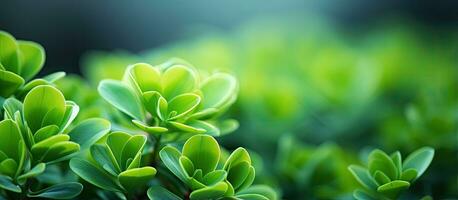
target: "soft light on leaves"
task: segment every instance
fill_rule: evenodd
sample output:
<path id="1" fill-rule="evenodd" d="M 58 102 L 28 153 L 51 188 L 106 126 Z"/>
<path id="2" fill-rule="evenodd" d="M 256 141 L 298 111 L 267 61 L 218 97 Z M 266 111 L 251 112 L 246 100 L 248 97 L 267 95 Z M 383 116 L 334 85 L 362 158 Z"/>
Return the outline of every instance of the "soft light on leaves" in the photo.
<path id="1" fill-rule="evenodd" d="M 41 69 L 45 61 L 45 53 L 44 48 L 40 45 L 34 42 L 26 41 L 19 41 L 18 44 L 19 49 L 21 52 L 20 57 L 21 67 L 21 71 L 20 75 L 27 81 L 34 77 Z"/>
<path id="2" fill-rule="evenodd" d="M 403 169 L 408 169 L 412 168 L 416 170 L 417 172 L 417 177 L 421 176 L 426 170 L 432 161 L 434 156 L 434 151 L 435 150 L 430 147 L 424 147 L 422 148 L 417 150 L 409 155 L 405 160 L 403 164 Z"/>
<path id="3" fill-rule="evenodd" d="M 20 187 L 18 185 L 14 184 L 11 178 L 7 176 L 1 175 L 0 176 L 0 188 L 14 192 L 19 193 L 22 191 Z"/>
<path id="4" fill-rule="evenodd" d="M 109 190 L 112 191 L 121 191 L 120 187 L 118 186 L 114 180 L 109 174 L 95 166 L 89 162 L 79 158 L 74 158 L 70 160 L 70 167 L 72 170 L 74 172 L 80 177 L 86 181 L 103 189 Z"/>
<path id="5" fill-rule="evenodd" d="M 220 158 L 220 151 L 219 146 L 217 142 L 213 137 L 205 135 L 196 135 L 187 140 L 183 147 L 183 155 L 189 158 L 193 162 L 195 169 L 202 169 L 203 174 L 207 174 L 215 169 Z"/>
<path id="6" fill-rule="evenodd" d="M 80 123 L 69 132 L 68 134 L 70 137 L 70 141 L 76 142 L 80 145 L 82 150 L 89 148 L 89 146 L 93 144 L 101 138 L 110 131 L 111 127 L 111 126 L 110 122 L 104 119 L 98 118 L 93 118 L 84 121 Z"/>
<path id="7" fill-rule="evenodd" d="M 180 200 L 182 199 L 171 192 L 164 188 L 160 186 L 153 186 L 148 189 L 147 194 L 150 200 Z"/>
<path id="8" fill-rule="evenodd" d="M 141 168 L 136 168 L 132 169 L 122 172 L 118 175 L 118 179 L 122 186 L 129 191 L 133 191 L 134 190 L 139 188 L 137 187 L 144 185 L 154 177 L 156 173 L 156 169 L 152 167 L 143 167 Z"/>
<path id="9" fill-rule="evenodd" d="M 121 82 L 112 80 L 105 80 L 101 81 L 98 87 L 98 91 L 103 98 L 115 107 L 120 110 L 124 113 L 135 119 L 142 120 L 146 117 L 145 116 L 142 105 L 140 100 L 130 88 L 126 86 Z"/>
<path id="10" fill-rule="evenodd" d="M 65 183 L 54 185 L 36 192 L 31 192 L 26 195 L 29 197 L 36 197 L 54 199 L 71 199 L 79 195 L 83 189 L 83 185 L 79 183 L 75 182 L 70 182 L 72 183 Z"/>

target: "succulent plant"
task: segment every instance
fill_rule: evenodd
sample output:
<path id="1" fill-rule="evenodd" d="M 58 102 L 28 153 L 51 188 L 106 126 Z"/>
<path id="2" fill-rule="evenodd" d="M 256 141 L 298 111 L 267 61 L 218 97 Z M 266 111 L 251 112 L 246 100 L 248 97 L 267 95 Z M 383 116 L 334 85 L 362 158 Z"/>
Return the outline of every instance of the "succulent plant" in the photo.
<path id="1" fill-rule="evenodd" d="M 140 63 L 129 66 L 126 70 L 122 81 L 110 80 L 105 80 L 100 83 L 98 88 L 99 92 L 104 99 L 131 118 L 133 123 L 140 129 L 148 133 L 156 136 L 165 133 L 199 134 L 204 133 L 216 136 L 229 132 L 235 129 L 238 125 L 235 120 L 219 121 L 218 117 L 224 113 L 230 105 L 234 103 L 238 87 L 237 82 L 233 76 L 225 73 L 216 73 L 211 75 L 200 82 L 198 74 L 191 66 L 180 63 L 170 62 L 157 66 L 153 66 L 144 63 Z"/>
<path id="2" fill-rule="evenodd" d="M 403 160 L 399 151 L 394 152 L 390 156 L 378 149 L 372 151 L 369 155 L 367 168 L 356 165 L 352 165 L 348 168 L 356 179 L 365 189 L 358 189 L 354 191 L 354 197 L 359 200 L 384 199 L 397 199 L 403 191 L 408 189 L 412 183 L 420 177 L 426 170 L 430 164 L 434 156 L 434 149 L 427 147 L 423 147 L 410 154 L 405 160 Z"/>
<path id="3" fill-rule="evenodd" d="M 146 142 L 146 136 L 142 135 L 137 135 L 133 136 L 123 132 L 112 132 L 106 137 L 105 141 L 97 143 L 90 147 L 90 153 L 89 158 L 85 159 L 81 158 L 73 158 L 70 162 L 70 168 L 80 177 L 90 183 L 100 188 L 110 191 L 122 193 L 127 198 L 133 195 L 155 176 L 156 172 L 155 168 L 149 166 L 141 167 L 142 152 Z"/>
<path id="4" fill-rule="evenodd" d="M 47 166 L 66 160 L 73 156 L 83 147 L 87 146 L 105 134 L 110 128 L 109 122 L 101 119 L 92 119 L 85 121 L 69 130 L 71 123 L 76 116 L 79 110 L 78 106 L 74 103 L 70 101 L 66 101 L 60 91 L 53 87 L 48 85 L 36 86 L 28 92 L 24 100 L 23 105 L 18 99 L 10 98 L 6 99 L 3 106 L 5 111 L 5 120 L 0 122 L 0 140 L 3 144 L 0 145 L 0 187 L 9 198 L 14 198 L 14 196 L 20 196 L 61 199 L 73 198 L 80 193 L 82 189 L 82 184 L 75 182 L 68 182 L 54 185 L 44 188 L 36 182 L 36 178 L 44 173 Z"/>
<path id="5" fill-rule="evenodd" d="M 258 190 L 250 190 L 250 187 L 254 180 L 255 176 L 255 169 L 251 164 L 251 160 L 247 151 L 242 148 L 238 148 L 232 153 L 224 164 L 222 168 L 218 169 L 221 151 L 217 142 L 212 136 L 206 135 L 195 135 L 188 139 L 184 145 L 181 152 L 174 147 L 170 146 L 164 147 L 160 152 L 160 156 L 166 167 L 188 187 L 190 191 L 189 198 L 194 200 L 207 199 L 276 199 L 275 194 L 270 188 L 262 187 Z M 154 192 L 150 195 L 154 198 Z"/>

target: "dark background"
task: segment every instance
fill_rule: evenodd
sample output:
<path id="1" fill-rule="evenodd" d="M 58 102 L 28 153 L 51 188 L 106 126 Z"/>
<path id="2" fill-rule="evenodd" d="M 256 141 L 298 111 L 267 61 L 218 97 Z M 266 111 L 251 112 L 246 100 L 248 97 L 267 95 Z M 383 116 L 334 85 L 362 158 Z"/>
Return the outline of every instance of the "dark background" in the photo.
<path id="1" fill-rule="evenodd" d="M 152 48 L 189 36 L 193 27 L 201 25 L 210 27 L 223 31 L 229 31 L 239 24 L 256 17 L 305 14 L 300 16 L 305 17 L 312 13 L 324 16 L 344 28 L 352 30 L 368 29 L 376 25 L 378 21 L 395 16 L 405 18 L 433 29 L 442 29 L 447 30 L 458 25 L 458 1 L 418 1 L 386 0 L 382 1 L 334 0 L 312 1 L 301 0 L 274 1 L 253 0 L 209 1 L 198 0 L 194 1 L 165 1 L 161 2 L 151 1 L 99 1 L 89 0 L 67 1 L 50 0 L 30 1 L 8 1 L 0 0 L 0 29 L 9 32 L 17 38 L 35 41 L 43 45 L 47 52 L 46 66 L 41 74 L 62 70 L 73 73 L 79 73 L 79 61 L 82 55 L 89 50 L 104 50 L 123 49 L 134 52 Z"/>

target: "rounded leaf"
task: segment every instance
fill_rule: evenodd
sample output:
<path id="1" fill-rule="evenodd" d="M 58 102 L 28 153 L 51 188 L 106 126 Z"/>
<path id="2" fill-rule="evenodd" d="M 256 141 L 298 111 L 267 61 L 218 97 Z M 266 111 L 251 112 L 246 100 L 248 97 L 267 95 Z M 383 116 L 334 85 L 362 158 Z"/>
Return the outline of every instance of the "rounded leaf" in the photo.
<path id="1" fill-rule="evenodd" d="M 98 91 L 103 98 L 112 105 L 124 113 L 135 119 L 140 120 L 144 120 L 145 116 L 143 108 L 140 100 L 138 96 L 128 87 L 119 81 L 111 80 L 104 80 L 100 82 L 98 87 Z"/>
<path id="2" fill-rule="evenodd" d="M 190 159 L 194 165 L 195 169 L 201 169 L 204 175 L 206 174 L 216 169 L 216 167 L 220 158 L 220 150 L 219 146 L 217 142 L 213 137 L 206 135 L 195 135 L 187 140 L 183 147 L 182 154 Z"/>

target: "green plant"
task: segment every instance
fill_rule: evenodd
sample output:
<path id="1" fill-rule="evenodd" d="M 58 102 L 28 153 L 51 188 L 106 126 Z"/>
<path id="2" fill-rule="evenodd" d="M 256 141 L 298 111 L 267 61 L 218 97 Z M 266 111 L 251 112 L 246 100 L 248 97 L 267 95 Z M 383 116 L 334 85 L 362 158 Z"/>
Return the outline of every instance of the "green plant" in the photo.
<path id="1" fill-rule="evenodd" d="M 352 165 L 348 168 L 356 179 L 364 188 L 364 190 L 358 189 L 354 191 L 354 197 L 359 200 L 382 199 L 397 199 L 403 191 L 409 188 L 413 182 L 419 178 L 426 170 L 430 164 L 434 156 L 434 149 L 428 147 L 424 147 L 412 153 L 403 161 L 399 151 L 393 153 L 389 156 L 384 152 L 377 149 L 372 151 L 369 155 L 367 168 L 356 165 Z"/>
<path id="2" fill-rule="evenodd" d="M 82 185 L 77 182 L 69 182 L 52 185 L 47 187 L 42 187 L 47 184 L 40 183 L 39 176 L 44 174 L 47 167 L 60 163 L 75 155 L 78 151 L 94 142 L 109 130 L 109 123 L 101 119 L 94 119 L 88 120 L 76 126 L 71 130 L 68 129 L 79 110 L 78 106 L 74 103 L 70 101 L 66 101 L 60 91 L 53 87 L 48 85 L 43 85 L 35 87 L 28 92 L 23 103 L 14 98 L 10 98 L 6 99 L 3 106 L 5 110 L 5 120 L 0 122 L 0 140 L 2 143 L 0 146 L 0 188 L 4 189 L 3 194 L 12 199 L 16 198 L 33 197 L 61 199 L 66 199 L 75 197 L 82 191 Z"/>
<path id="3" fill-rule="evenodd" d="M 148 166 L 144 167 L 141 167 L 141 162 L 142 152 L 146 142 L 146 137 L 142 135 L 137 135 L 133 136 L 123 132 L 113 132 L 108 135 L 104 141 L 93 145 L 90 149 L 90 153 L 89 157 L 85 159 L 79 158 L 75 158 L 70 161 L 70 168 L 79 176 L 88 182 L 96 186 L 109 191 L 119 192 L 125 195 L 124 198 L 130 198 L 135 195 L 136 192 L 146 185 L 153 178 L 156 173 L 156 169 Z"/>
<path id="4" fill-rule="evenodd" d="M 254 180 L 255 176 L 255 169 L 251 164 L 251 160 L 249 154 L 245 149 L 241 148 L 236 149 L 229 157 L 222 166 L 220 162 L 220 148 L 217 142 L 213 137 L 206 135 L 195 135 L 188 139 L 184 145 L 181 152 L 172 146 L 166 146 L 160 152 L 160 156 L 166 167 L 187 186 L 190 192 L 183 195 L 186 197 L 194 200 L 215 199 L 276 199 L 275 193 L 271 189 L 264 186 L 260 186 L 250 187 Z M 162 199 L 152 192 L 150 195 L 154 199 Z M 174 199 L 181 199 L 177 197 Z"/>
<path id="5" fill-rule="evenodd" d="M 197 73 L 191 66 L 180 63 L 170 62 L 156 67 L 143 63 L 134 64 L 127 68 L 122 81 L 110 80 L 104 80 L 100 83 L 98 88 L 99 92 L 104 99 L 131 118 L 134 125 L 157 138 L 164 133 L 181 133 L 173 137 L 182 137 L 187 138 L 191 134 L 195 134 L 204 133 L 216 136 L 230 132 L 237 128 L 237 122 L 233 120 L 227 120 L 222 122 L 218 121 L 218 117 L 223 114 L 236 99 L 237 85 L 235 78 L 228 74 L 222 73 L 217 73 L 209 76 L 200 83 Z M 168 138 L 172 134 L 165 134 Z"/>

